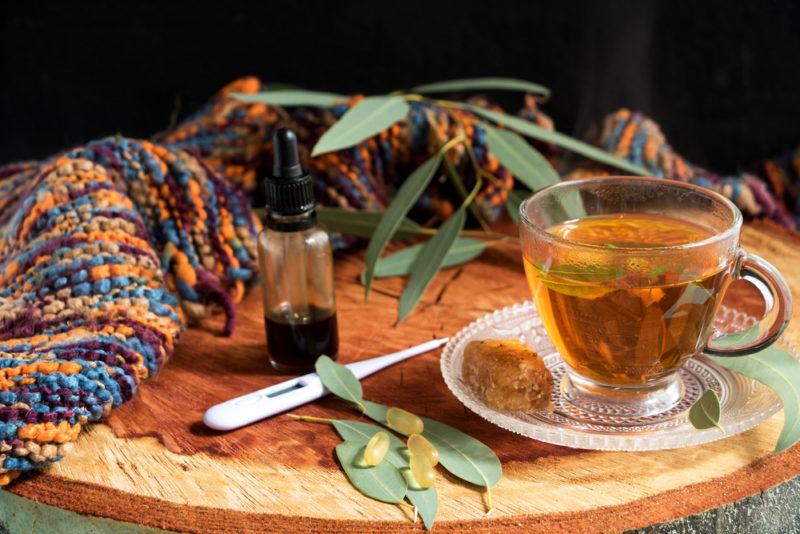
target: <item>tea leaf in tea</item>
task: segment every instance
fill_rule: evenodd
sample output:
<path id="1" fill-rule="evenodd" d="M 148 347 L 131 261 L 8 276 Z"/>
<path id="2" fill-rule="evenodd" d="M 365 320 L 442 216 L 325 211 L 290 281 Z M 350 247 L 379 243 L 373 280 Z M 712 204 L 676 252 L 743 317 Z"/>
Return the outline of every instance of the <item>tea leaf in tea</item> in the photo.
<path id="1" fill-rule="evenodd" d="M 708 390 L 694 403 L 689 412 L 689 420 L 694 427 L 701 430 L 716 427 L 725 432 L 719 424 L 720 416 L 720 405 L 718 396 L 714 390 Z"/>
<path id="2" fill-rule="evenodd" d="M 621 266 L 615 265 L 575 264 L 565 264 L 553 266 L 546 266 L 539 263 L 532 265 L 546 275 L 562 278 L 573 281 L 588 282 L 604 282 L 618 280 L 624 276 L 624 270 Z"/>
<path id="3" fill-rule="evenodd" d="M 335 124 L 322 135 L 312 150 L 312 157 L 352 146 L 384 130 L 405 117 L 411 109 L 405 100 L 396 96 L 372 96 L 366 98 L 347 111 Z"/>
<path id="4" fill-rule="evenodd" d="M 336 454 L 350 482 L 362 493 L 374 499 L 384 502 L 394 504 L 400 503 L 405 497 L 407 490 L 407 483 L 405 477 L 400 473 L 399 469 L 390 462 L 383 462 L 373 467 L 368 467 L 363 464 L 363 453 L 365 445 L 359 442 L 350 442 L 346 441 L 336 446 Z"/>
<path id="5" fill-rule="evenodd" d="M 532 146 L 516 133 L 486 125 L 482 125 L 487 134 L 487 140 L 489 148 L 502 165 L 508 169 L 522 184 L 535 191 L 549 185 L 560 182 L 560 178 L 545 157 Z"/>
<path id="6" fill-rule="evenodd" d="M 324 387 L 339 397 L 355 404 L 363 411 L 365 410 L 363 403 L 363 394 L 361 384 L 352 372 L 347 367 L 337 364 L 327 356 L 323 355 L 318 358 L 315 364 L 315 369 Z"/>
<path id="7" fill-rule="evenodd" d="M 348 96 L 332 93 L 301 90 L 274 90 L 252 94 L 236 93 L 232 93 L 229 97 L 243 102 L 290 106 L 332 107 L 338 103 L 346 101 L 350 98 Z"/>
<path id="8" fill-rule="evenodd" d="M 586 298 L 596 298 L 601 297 L 616 290 L 613 286 L 595 285 L 601 283 L 617 280 L 625 274 L 620 266 L 611 266 L 584 264 L 567 264 L 555 266 L 547 266 L 540 263 L 532 263 L 525 260 L 526 269 L 531 267 L 536 273 L 536 280 L 546 287 L 556 292 L 570 296 Z"/>
<path id="9" fill-rule="evenodd" d="M 447 254 L 465 223 L 466 213 L 463 207 L 449 217 L 439 229 L 434 237 L 429 240 L 422 248 L 417 258 L 411 267 L 411 277 L 401 295 L 399 305 L 398 322 L 403 320 L 414 308 L 426 289 L 437 273 L 444 261 Z"/>
<path id="10" fill-rule="evenodd" d="M 317 206 L 316 210 L 319 222 L 329 231 L 365 238 L 371 238 L 383 215 L 381 212 L 359 211 L 341 208 Z M 426 229 L 408 218 L 403 218 L 390 239 L 401 239 L 423 235 Z"/>
<path id="11" fill-rule="evenodd" d="M 424 244 L 420 243 L 405 248 L 388 256 L 381 258 L 377 261 L 373 277 L 378 278 L 410 275 L 412 265 L 424 248 Z M 441 268 L 451 267 L 465 263 L 480 255 L 486 248 L 486 242 L 477 239 L 467 238 L 457 238 L 447 253 L 442 263 Z M 363 284 L 364 272 L 361 277 Z"/>
<path id="12" fill-rule="evenodd" d="M 784 409 L 784 424 L 776 446 L 775 452 L 780 452 L 790 447 L 800 439 L 800 363 L 788 352 L 773 345 L 753 355 L 734 357 L 710 357 L 716 364 L 754 379 L 773 389 L 782 401 Z"/>
<path id="13" fill-rule="evenodd" d="M 419 93 L 455 92 L 461 91 L 482 90 L 510 90 L 536 94 L 545 97 L 550 97 L 550 90 L 542 85 L 518 79 L 486 77 L 484 78 L 478 78 L 460 79 L 437 82 L 421 85 L 412 88 L 411 91 Z"/>
<path id="14" fill-rule="evenodd" d="M 651 174 L 645 169 L 584 142 L 572 138 L 561 133 L 549 130 L 524 119 L 472 105 L 466 103 L 463 108 L 496 123 L 501 124 L 526 136 L 542 141 L 555 144 L 561 147 L 599 162 L 642 176 L 647 176 Z"/>
<path id="15" fill-rule="evenodd" d="M 500 479 L 502 472 L 500 461 L 490 448 L 474 438 L 446 424 L 427 418 L 423 418 L 425 429 L 422 435 L 438 450 L 441 464 L 444 468 L 456 477 L 476 485 L 489 488 L 495 484 Z"/>
<path id="16" fill-rule="evenodd" d="M 406 179 L 398 190 L 394 199 L 382 216 L 371 238 L 365 253 L 365 272 L 364 276 L 365 298 L 368 296 L 377 260 L 388 242 L 396 232 L 405 217 L 427 186 L 438 168 L 441 161 L 441 155 L 437 153 L 420 166 Z"/>
<path id="17" fill-rule="evenodd" d="M 706 305 L 709 300 L 713 298 L 713 293 L 711 289 L 705 287 L 697 282 L 692 282 L 686 285 L 683 292 L 670 308 L 663 313 L 664 319 L 671 319 L 687 315 L 687 307 Z"/>

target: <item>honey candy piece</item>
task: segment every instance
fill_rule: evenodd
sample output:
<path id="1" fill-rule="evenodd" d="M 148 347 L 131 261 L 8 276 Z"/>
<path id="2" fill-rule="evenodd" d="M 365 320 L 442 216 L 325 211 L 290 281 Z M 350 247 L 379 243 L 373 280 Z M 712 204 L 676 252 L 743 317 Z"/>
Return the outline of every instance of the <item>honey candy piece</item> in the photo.
<path id="1" fill-rule="evenodd" d="M 409 452 L 413 455 L 421 456 L 426 458 L 432 467 L 435 467 L 439 461 L 439 454 L 437 449 L 425 438 L 421 435 L 417 434 L 412 434 L 407 441 L 407 445 Z"/>
<path id="2" fill-rule="evenodd" d="M 434 485 L 435 481 L 435 476 L 433 468 L 426 458 L 423 456 L 412 454 L 410 459 L 409 466 L 412 474 L 415 480 L 420 487 L 425 489 Z"/>
<path id="3" fill-rule="evenodd" d="M 505 340 L 488 339 L 470 342 L 465 349 L 462 370 L 462 376 L 468 386 L 490 406 L 498 410 L 519 411 L 535 411 L 549 408 L 552 385 L 552 376 L 541 358 L 521 341 L 511 339 Z"/>
<path id="4" fill-rule="evenodd" d="M 388 434 L 382 431 L 379 431 L 374 434 L 368 442 L 364 451 L 364 463 L 369 466 L 377 466 L 383 460 L 389 449 L 390 441 Z"/>
<path id="5" fill-rule="evenodd" d="M 386 413 L 387 424 L 392 429 L 406 436 L 413 434 L 422 434 L 424 427 L 422 420 L 414 414 L 402 409 L 394 407 L 390 407 Z"/>

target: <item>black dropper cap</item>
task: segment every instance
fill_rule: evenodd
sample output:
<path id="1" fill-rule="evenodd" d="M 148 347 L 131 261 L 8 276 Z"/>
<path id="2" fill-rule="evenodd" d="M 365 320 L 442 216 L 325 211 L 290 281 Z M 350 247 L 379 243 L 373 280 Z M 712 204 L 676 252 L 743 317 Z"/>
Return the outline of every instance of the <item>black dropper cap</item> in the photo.
<path id="1" fill-rule="evenodd" d="M 288 216 L 299 215 L 313 212 L 315 205 L 313 187 L 310 174 L 302 168 L 299 158 L 296 134 L 290 128 L 279 128 L 273 136 L 273 142 L 274 162 L 272 175 L 267 176 L 265 183 L 266 195 L 266 207 L 270 215 Z"/>

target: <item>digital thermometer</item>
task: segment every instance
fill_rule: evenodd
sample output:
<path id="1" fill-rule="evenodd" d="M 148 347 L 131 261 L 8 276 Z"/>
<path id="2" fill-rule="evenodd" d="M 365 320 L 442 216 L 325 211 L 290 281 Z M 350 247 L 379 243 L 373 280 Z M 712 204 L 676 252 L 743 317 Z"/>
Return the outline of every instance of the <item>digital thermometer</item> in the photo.
<path id="1" fill-rule="evenodd" d="M 232 430 L 272 416 L 313 401 L 330 393 L 325 389 L 316 373 L 309 373 L 227 401 L 216 405 L 206 411 L 203 418 L 204 424 L 213 429 L 224 431 Z M 345 365 L 359 379 L 363 378 L 394 364 L 438 348 L 447 343 L 448 337 L 432 340 L 410 348 L 386 355 Z"/>

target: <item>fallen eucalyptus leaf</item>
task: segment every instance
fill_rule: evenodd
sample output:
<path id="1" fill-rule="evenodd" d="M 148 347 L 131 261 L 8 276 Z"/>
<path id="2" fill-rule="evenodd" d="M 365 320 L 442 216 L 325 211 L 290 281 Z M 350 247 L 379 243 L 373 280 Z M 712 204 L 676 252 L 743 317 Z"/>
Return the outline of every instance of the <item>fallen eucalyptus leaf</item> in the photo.
<path id="1" fill-rule="evenodd" d="M 429 241 L 425 243 L 418 256 L 410 268 L 411 276 L 401 296 L 399 304 L 398 322 L 403 320 L 414 308 L 426 289 L 441 267 L 447 254 L 465 223 L 466 213 L 463 207 L 450 216 Z"/>
<path id="2" fill-rule="evenodd" d="M 332 424 L 339 435 L 346 441 L 365 445 L 374 434 L 385 430 L 381 427 L 371 424 L 353 420 L 334 420 Z M 397 468 L 403 468 L 408 466 L 408 461 L 401 451 L 406 448 L 405 443 L 392 433 L 388 433 L 390 440 L 390 446 L 385 459 L 390 462 Z"/>
<path id="3" fill-rule="evenodd" d="M 421 165 L 406 179 L 398 190 L 394 199 L 382 216 L 371 238 L 365 253 L 365 272 L 364 277 L 365 299 L 368 295 L 370 290 L 376 263 L 385 246 L 396 232 L 406 215 L 429 184 L 441 161 L 441 155 L 437 153 Z"/>
<path id="4" fill-rule="evenodd" d="M 510 171 L 518 181 L 534 191 L 561 181 L 559 176 L 545 157 L 519 135 L 511 131 L 493 127 L 485 123 L 480 126 L 486 130 L 488 147 L 492 153 L 506 169 Z"/>
<path id="5" fill-rule="evenodd" d="M 489 488 L 499 480 L 502 471 L 499 460 L 487 446 L 456 429 L 445 424 L 426 418 L 422 418 L 425 428 L 423 434 L 439 452 L 440 464 L 453 475 L 473 484 Z M 351 444 L 363 446 L 380 428 L 370 424 L 351 420 L 334 420 L 332 424 L 341 437 Z M 407 488 L 406 496 L 418 509 L 427 529 L 431 528 L 438 506 L 438 495 L 427 490 Z M 407 469 L 408 461 L 404 453 L 405 445 L 395 434 L 389 432 L 390 446 L 386 457 L 388 461 L 378 465 L 391 465 L 398 469 Z M 359 405 L 366 416 L 385 426 L 388 406 L 362 399 Z M 341 395 L 328 388 L 333 393 L 344 400 L 351 402 L 352 395 Z M 331 365 L 341 367 L 355 379 L 350 370 L 343 366 L 331 361 Z M 358 454 L 364 454 L 358 449 Z M 405 476 L 401 473 L 407 485 Z"/>
<path id="6" fill-rule="evenodd" d="M 508 78 L 483 77 L 481 78 L 474 78 L 450 80 L 431 83 L 417 86 L 412 88 L 411 91 L 421 93 L 451 92 L 477 90 L 506 90 L 521 91 L 536 94 L 545 97 L 550 97 L 550 90 L 542 85 L 523 80 Z"/>
<path id="7" fill-rule="evenodd" d="M 472 437 L 448 425 L 422 416 L 424 430 L 422 434 L 439 452 L 440 464 L 452 474 L 458 478 L 479 486 L 488 487 L 493 485 L 500 479 L 502 472 L 500 461 L 489 447 Z M 387 406 L 369 401 L 364 401 L 367 406 L 366 415 L 385 426 Z"/>
<path id="8" fill-rule="evenodd" d="M 466 109 L 482 117 L 503 125 L 524 135 L 545 142 L 552 143 L 596 161 L 639 175 L 646 176 L 650 174 L 647 170 L 589 144 L 572 138 L 559 132 L 551 131 L 521 118 L 508 115 L 472 105 L 466 104 Z"/>
<path id="9" fill-rule="evenodd" d="M 419 488 L 412 488 L 410 483 L 407 490 L 406 497 L 410 503 L 416 507 L 426 529 L 430 531 L 433 527 L 434 521 L 438 511 L 438 494 L 434 485 L 426 489 Z M 404 475 L 413 479 L 410 469 L 407 468 L 402 471 Z"/>
<path id="10" fill-rule="evenodd" d="M 402 98 L 393 96 L 372 96 L 367 97 L 350 109 L 329 129 L 322 135 L 312 150 L 312 157 L 350 147 L 386 129 L 406 116 L 410 110 L 409 106 Z"/>
<path id="11" fill-rule="evenodd" d="M 352 372 L 345 366 L 335 363 L 332 359 L 324 355 L 318 358 L 315 364 L 315 369 L 324 387 L 337 396 L 345 400 L 355 404 L 364 411 L 362 386 L 359 381 Z"/>
<path id="12" fill-rule="evenodd" d="M 319 222 L 323 224 L 328 231 L 368 238 L 372 236 L 383 214 L 382 212 L 360 211 L 341 208 L 318 206 L 316 209 Z M 423 235 L 426 229 L 408 218 L 403 218 L 391 239 L 401 239 Z"/>
<path id="13" fill-rule="evenodd" d="M 500 479 L 502 472 L 500 461 L 491 449 L 481 442 L 462 432 L 446 424 L 427 418 L 423 417 L 424 427 L 423 435 L 439 452 L 440 464 L 448 471 L 455 476 L 470 483 L 487 488 L 493 486 Z"/>
<path id="14" fill-rule="evenodd" d="M 309 90 L 279 90 L 269 91 L 251 94 L 239 93 L 233 93 L 229 96 L 238 101 L 254 103 L 262 103 L 275 105 L 294 106 L 332 107 L 338 103 L 348 100 L 347 96 L 333 93 L 310 91 Z"/>
<path id="15" fill-rule="evenodd" d="M 387 425 L 386 417 L 386 413 L 388 409 L 388 406 L 370 401 L 364 399 L 363 404 L 365 409 L 364 414 L 375 421 L 385 426 Z"/>
<path id="16" fill-rule="evenodd" d="M 406 480 L 397 467 L 388 462 L 382 462 L 373 467 L 363 467 L 361 461 L 365 445 L 363 443 L 346 441 L 336 446 L 336 454 L 348 479 L 363 494 L 374 499 L 387 503 L 396 504 L 402 501 L 406 495 L 407 489 L 407 484 Z"/>
<path id="17" fill-rule="evenodd" d="M 418 510 L 419 514 L 428 530 L 432 528 L 438 509 L 438 496 L 434 487 L 426 489 L 414 488 L 409 484 L 407 490 L 406 497 Z M 366 444 L 375 433 L 383 431 L 383 427 L 352 420 L 335 420 L 332 424 L 337 432 L 346 442 Z M 388 433 L 390 440 L 390 446 L 385 459 L 398 469 L 408 482 L 408 477 L 414 478 L 410 473 L 407 456 L 402 452 L 406 450 L 406 444 L 393 433 Z M 382 408 L 382 413 L 385 414 L 386 406 L 364 401 L 365 405 L 371 405 Z M 380 410 L 374 413 L 380 414 Z"/>
<path id="18" fill-rule="evenodd" d="M 775 452 L 780 452 L 790 447 L 800 439 L 800 363 L 788 352 L 777 347 L 773 346 L 751 355 L 734 357 L 711 357 L 712 361 L 721 366 L 758 381 L 774 390 L 781 400 L 784 408 L 784 424 L 776 446 Z"/>
<path id="19" fill-rule="evenodd" d="M 377 262 L 373 276 L 377 278 L 400 276 L 405 276 L 409 274 L 414 261 L 418 258 L 424 246 L 423 242 L 402 249 L 394 253 L 379 259 Z M 457 238 L 449 250 L 440 268 L 451 267 L 465 263 L 479 256 L 486 248 L 486 242 L 477 239 L 467 238 Z M 363 284 L 365 274 L 362 272 L 361 279 Z"/>
<path id="20" fill-rule="evenodd" d="M 701 430 L 716 427 L 724 431 L 719 423 L 720 417 L 720 405 L 718 396 L 714 390 L 707 390 L 691 407 L 689 413 L 689 420 L 693 427 Z"/>

